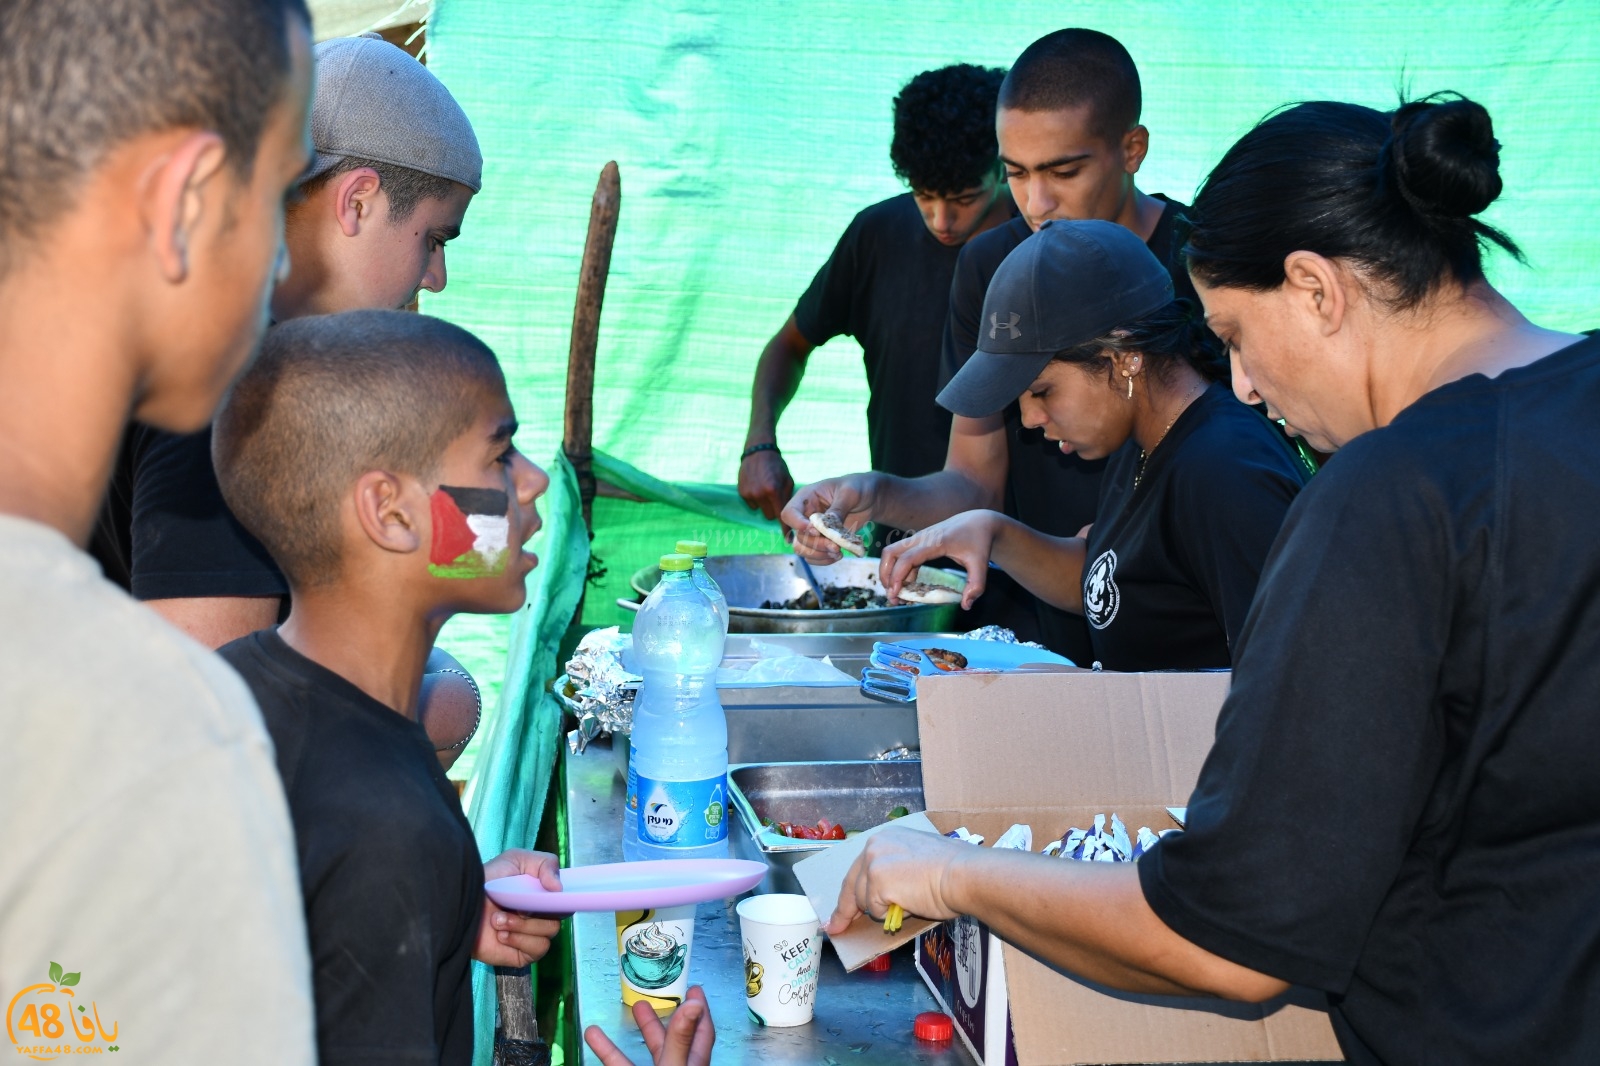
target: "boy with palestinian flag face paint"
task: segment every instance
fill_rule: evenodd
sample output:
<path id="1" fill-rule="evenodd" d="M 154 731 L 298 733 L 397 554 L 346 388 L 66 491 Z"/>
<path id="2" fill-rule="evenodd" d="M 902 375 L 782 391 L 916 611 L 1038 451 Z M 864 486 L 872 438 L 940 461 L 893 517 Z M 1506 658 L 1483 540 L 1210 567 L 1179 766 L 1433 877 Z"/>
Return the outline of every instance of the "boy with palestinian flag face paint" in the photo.
<path id="1" fill-rule="evenodd" d="M 515 416 L 496 357 L 475 337 L 444 321 L 397 311 L 363 311 L 293 320 L 269 332 L 257 364 L 240 381 L 214 424 L 214 457 L 223 494 L 236 516 L 267 546 L 289 579 L 293 606 L 285 623 L 234 641 L 220 650 L 254 692 L 271 736 L 295 828 L 314 971 L 319 1046 L 327 1062 L 349 1047 L 382 1047 L 385 1058 L 464 1064 L 473 1058 L 473 1022 L 469 961 L 516 967 L 543 956 L 560 923 L 501 911 L 483 895 L 484 879 L 526 872 L 559 890 L 555 856 L 512 850 L 483 866 L 453 785 L 445 778 L 416 714 L 425 662 L 440 626 L 457 612 L 498 613 L 519 609 L 536 557 L 521 548 L 540 527 L 534 503 L 549 485 L 545 474 L 514 449 Z M 425 930 L 406 952 L 395 952 L 396 930 Z"/>

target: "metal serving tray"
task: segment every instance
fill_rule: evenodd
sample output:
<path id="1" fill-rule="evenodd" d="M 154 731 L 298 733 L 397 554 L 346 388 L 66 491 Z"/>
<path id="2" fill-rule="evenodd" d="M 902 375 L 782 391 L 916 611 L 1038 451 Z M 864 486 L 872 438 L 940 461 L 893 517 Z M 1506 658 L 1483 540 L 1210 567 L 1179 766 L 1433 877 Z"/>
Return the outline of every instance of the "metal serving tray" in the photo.
<path id="1" fill-rule="evenodd" d="M 730 799 L 742 830 L 729 834 L 734 857 L 766 861 L 770 871 L 756 892 L 802 892 L 792 870 L 797 862 L 829 846 L 831 842 L 793 840 L 763 830 L 762 819 L 814 824 L 822 817 L 845 826 L 847 830 L 862 830 L 881 824 L 896 805 L 916 812 L 924 809 L 920 760 L 842 761 L 747 764 L 729 767 Z"/>
<path id="2" fill-rule="evenodd" d="M 948 630 L 957 620 L 957 604 L 905 604 L 863 609 L 797 610 L 760 608 L 762 602 L 786 602 L 802 595 L 809 589 L 790 552 L 779 554 L 710 556 L 705 567 L 719 585 L 729 605 L 730 632 L 743 634 L 854 633 L 896 630 L 911 632 L 936 632 Z M 858 587 L 883 592 L 878 576 L 879 559 L 848 557 L 828 566 L 815 568 L 818 582 L 822 587 Z M 961 590 L 966 585 L 963 574 L 928 566 L 921 569 L 921 580 Z M 635 573 L 629 583 L 642 600 L 660 579 L 658 567 L 648 565 Z M 619 606 L 634 610 L 637 606 L 619 600 Z"/>

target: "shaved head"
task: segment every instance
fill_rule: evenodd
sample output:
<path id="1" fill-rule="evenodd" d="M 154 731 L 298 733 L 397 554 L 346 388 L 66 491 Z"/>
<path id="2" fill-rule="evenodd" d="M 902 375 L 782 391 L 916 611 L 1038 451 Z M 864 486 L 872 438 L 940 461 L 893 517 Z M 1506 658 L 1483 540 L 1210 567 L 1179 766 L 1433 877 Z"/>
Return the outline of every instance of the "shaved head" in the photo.
<path id="1" fill-rule="evenodd" d="M 1126 48 L 1113 37 L 1095 30 L 1075 28 L 1058 30 L 1035 41 L 1017 59 L 1000 87 L 998 107 L 1028 112 L 1076 109 L 1087 105 L 1095 129 L 1110 143 L 1116 143 L 1126 131 L 1138 124 L 1142 107 L 1142 90 L 1136 66 Z"/>
<path id="2" fill-rule="evenodd" d="M 212 451 L 223 496 L 241 523 L 263 543 L 296 588 L 328 583 L 340 575 L 340 508 L 345 495 L 362 475 L 374 469 L 430 482 L 447 447 L 470 428 L 483 395 L 505 394 L 505 381 L 493 352 L 469 332 L 442 320 L 400 311 L 358 311 L 292 320 L 267 332 L 259 359 L 239 381 L 215 422 Z"/>

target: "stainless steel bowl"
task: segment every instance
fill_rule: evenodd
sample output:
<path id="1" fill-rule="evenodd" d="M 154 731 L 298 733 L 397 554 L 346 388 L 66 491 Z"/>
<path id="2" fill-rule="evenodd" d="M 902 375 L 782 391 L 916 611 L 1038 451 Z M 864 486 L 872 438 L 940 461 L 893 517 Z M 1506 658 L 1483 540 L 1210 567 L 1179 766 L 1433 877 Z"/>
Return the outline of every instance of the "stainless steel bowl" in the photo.
<path id="1" fill-rule="evenodd" d="M 916 604 L 847 610 L 777 610 L 760 608 L 762 602 L 788 602 L 808 590 L 792 554 L 711 556 L 706 567 L 723 592 L 730 606 L 730 632 L 743 633 L 940 632 L 950 630 L 956 621 L 959 604 L 926 605 Z M 884 593 L 878 578 L 878 559 L 847 558 L 830 566 L 813 568 L 821 587 L 861 587 Z M 965 578 L 961 574 L 923 566 L 920 580 L 964 590 Z M 641 568 L 630 581 L 642 600 L 660 579 L 657 566 Z"/>
<path id="2" fill-rule="evenodd" d="M 920 760 L 900 761 L 833 761 L 734 765 L 729 768 L 729 798 L 739 826 L 730 828 L 730 848 L 734 857 L 768 862 L 769 870 L 757 892 L 803 893 L 793 870 L 794 864 L 831 846 L 833 842 L 790 839 L 763 830 L 762 819 L 813 825 L 822 817 L 853 830 L 868 829 L 885 821 L 893 807 L 902 806 L 913 812 L 925 809 Z"/>

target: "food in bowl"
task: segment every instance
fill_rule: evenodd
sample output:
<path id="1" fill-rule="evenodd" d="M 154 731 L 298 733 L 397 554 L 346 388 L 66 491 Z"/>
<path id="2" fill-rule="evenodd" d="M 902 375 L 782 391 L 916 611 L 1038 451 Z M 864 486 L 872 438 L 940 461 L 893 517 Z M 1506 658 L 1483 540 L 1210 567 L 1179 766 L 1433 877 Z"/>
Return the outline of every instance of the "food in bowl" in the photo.
<path id="1" fill-rule="evenodd" d="M 820 609 L 833 610 L 856 610 L 888 606 L 885 596 L 869 588 L 850 586 L 828 586 L 822 588 L 823 602 Z M 798 596 L 786 601 L 764 601 L 760 607 L 765 610 L 817 610 L 818 606 L 815 595 L 808 589 Z"/>
<path id="2" fill-rule="evenodd" d="M 811 840 L 846 840 L 848 835 L 844 827 L 825 819 L 820 819 L 814 827 L 798 823 L 780 822 L 774 823 L 772 827 L 781 835 L 792 839 Z"/>
<path id="3" fill-rule="evenodd" d="M 826 818 L 822 818 L 814 825 L 777 821 L 763 820 L 764 827 L 770 829 L 787 838 L 803 840 L 828 841 L 844 840 L 858 834 L 861 830 L 848 830 L 841 825 Z M 897 805 L 888 811 L 887 820 L 894 820 L 909 815 L 909 809 L 902 805 Z"/>

